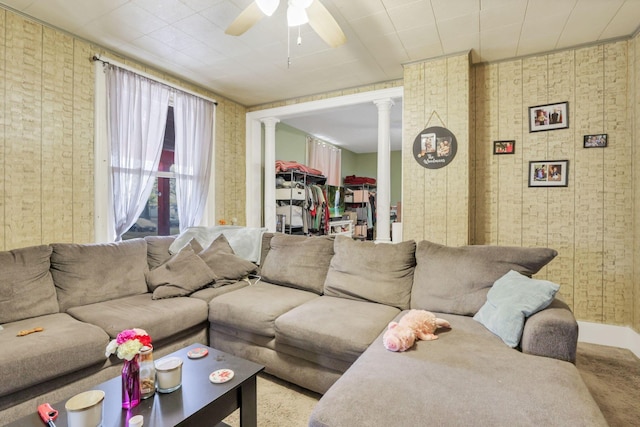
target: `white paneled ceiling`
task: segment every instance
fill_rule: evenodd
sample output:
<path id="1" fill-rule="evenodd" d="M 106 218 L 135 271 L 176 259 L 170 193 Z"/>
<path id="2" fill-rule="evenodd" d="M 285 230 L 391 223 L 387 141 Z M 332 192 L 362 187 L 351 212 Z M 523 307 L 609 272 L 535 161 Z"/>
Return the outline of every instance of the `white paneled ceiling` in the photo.
<path id="1" fill-rule="evenodd" d="M 307 95 L 402 78 L 404 63 L 470 50 L 473 62 L 495 61 L 633 35 L 640 25 L 640 0 L 320 0 L 334 17 L 347 36 L 347 43 L 335 49 L 329 48 L 308 25 L 301 26 L 302 45 L 295 44 L 299 29 L 291 29 L 290 67 L 288 64 L 288 30 L 286 24 L 286 1 L 282 0 L 274 16 L 264 18 L 239 37 L 225 35 L 224 30 L 253 0 L 0 0 L 9 8 L 202 86 L 243 105 L 250 106 Z"/>

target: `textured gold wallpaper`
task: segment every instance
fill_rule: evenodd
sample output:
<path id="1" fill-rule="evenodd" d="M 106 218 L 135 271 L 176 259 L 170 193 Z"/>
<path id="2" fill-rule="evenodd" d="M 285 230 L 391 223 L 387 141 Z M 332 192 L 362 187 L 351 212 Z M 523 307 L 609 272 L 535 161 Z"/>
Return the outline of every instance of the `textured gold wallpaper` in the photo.
<path id="1" fill-rule="evenodd" d="M 404 71 L 403 130 L 403 176 L 403 239 L 424 240 L 455 246 L 467 244 L 469 240 L 469 157 L 470 77 L 469 58 L 466 54 L 406 65 Z M 426 169 L 413 158 L 413 144 L 416 137 L 424 128 L 438 125 L 447 128 L 455 135 L 457 142 L 457 155 L 447 166 L 439 169 Z"/>
<path id="2" fill-rule="evenodd" d="M 237 218 L 241 225 L 245 220 L 245 107 L 159 71 L 119 56 L 68 34 L 32 21 L 0 7 L 0 165 L 0 250 L 54 242 L 92 242 L 94 238 L 94 68 L 90 58 L 96 53 L 101 53 L 163 79 L 218 100 L 216 123 L 216 218 Z"/>
<path id="3" fill-rule="evenodd" d="M 612 324 L 633 325 L 634 293 L 634 251 L 633 156 L 634 148 L 629 110 L 630 99 L 635 99 L 630 88 L 628 40 L 601 45 L 473 67 L 475 100 L 475 150 L 473 231 L 473 242 L 477 244 L 503 244 L 521 246 L 547 246 L 558 250 L 559 256 L 537 275 L 561 284 L 560 295 L 573 309 L 578 319 Z M 529 133 L 527 107 L 564 101 L 569 102 L 569 129 Z M 569 160 L 568 187 L 528 188 L 528 162 L 533 160 Z M 609 146 L 605 148 L 583 148 L 583 135 L 599 133 L 609 134 Z M 492 141 L 502 139 L 516 139 L 515 155 L 493 155 Z"/>

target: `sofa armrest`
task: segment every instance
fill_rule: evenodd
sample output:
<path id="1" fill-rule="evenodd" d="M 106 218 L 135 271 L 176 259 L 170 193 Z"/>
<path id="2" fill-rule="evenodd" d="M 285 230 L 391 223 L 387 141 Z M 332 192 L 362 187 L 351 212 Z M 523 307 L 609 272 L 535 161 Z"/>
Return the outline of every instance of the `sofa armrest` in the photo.
<path id="1" fill-rule="evenodd" d="M 575 363 L 578 337 L 578 324 L 568 305 L 560 300 L 555 300 L 545 309 L 529 317 L 525 323 L 521 343 L 521 349 L 523 353 L 544 356 Z"/>

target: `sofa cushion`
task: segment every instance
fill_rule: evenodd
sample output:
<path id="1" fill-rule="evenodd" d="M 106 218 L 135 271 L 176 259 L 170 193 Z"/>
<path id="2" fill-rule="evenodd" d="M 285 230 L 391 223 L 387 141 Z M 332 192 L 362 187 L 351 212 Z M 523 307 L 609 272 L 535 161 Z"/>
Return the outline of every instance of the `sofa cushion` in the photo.
<path id="1" fill-rule="evenodd" d="M 414 241 L 402 242 L 397 244 L 357 241 L 344 236 L 337 236 L 334 245 L 335 254 L 331 261 L 324 286 L 325 295 L 375 302 L 396 307 L 400 309 L 409 308 L 415 263 L 415 251 L 416 245 Z"/>
<path id="2" fill-rule="evenodd" d="M 207 320 L 207 303 L 199 299 L 187 297 L 153 300 L 151 292 L 146 294 L 131 296 L 68 309 L 68 313 L 79 320 L 99 326 L 108 333 L 111 338 L 116 338 L 118 333 L 125 329 L 140 328 L 148 332 L 154 342 L 173 336 L 191 327 L 199 325 Z"/>
<path id="3" fill-rule="evenodd" d="M 334 253 L 334 243 L 333 238 L 326 236 L 320 236 L 310 237 L 277 233 L 270 239 L 270 249 L 261 268 L 261 274 L 264 280 L 268 282 L 310 291 L 318 294 L 322 294 L 325 280 L 331 259 Z"/>
<path id="4" fill-rule="evenodd" d="M 207 265 L 194 251 L 191 246 L 186 246 L 162 265 L 146 273 L 147 283 L 148 287 L 153 293 L 153 299 L 170 298 L 180 296 L 186 296 L 208 285 L 216 280 L 216 276 Z"/>
<path id="5" fill-rule="evenodd" d="M 0 324 L 37 316 L 59 312 L 59 308 L 54 284 L 50 271 L 50 256 L 52 250 L 50 246 L 42 245 L 0 252 Z"/>
<path id="6" fill-rule="evenodd" d="M 555 295 L 559 289 L 559 285 L 545 280 L 536 280 L 522 275 L 515 271 L 511 270 L 496 281 L 487 293 L 487 300 L 473 318 L 479 322 L 492 332 L 501 338 L 509 347 L 515 347 L 519 344 L 525 322 L 525 318 L 547 307 L 553 300 Z"/>
<path id="7" fill-rule="evenodd" d="M 360 355 L 400 312 L 397 308 L 381 304 L 327 296 L 322 296 L 305 303 L 285 313 L 275 320 L 275 333 L 277 345 L 282 344 L 346 361 L 351 362 L 355 361 Z"/>
<path id="8" fill-rule="evenodd" d="M 103 364 L 105 360 L 105 349 L 110 337 L 99 327 L 79 321 L 64 313 L 55 313 L 4 324 L 2 332 L 2 344 L 0 348 L 0 397 L 26 388 L 96 364 Z M 20 337 L 16 336 L 19 331 L 33 328 L 42 326 L 44 331 Z"/>
<path id="9" fill-rule="evenodd" d="M 439 339 L 431 341 L 419 341 L 407 352 L 392 352 L 384 349 L 381 334 L 320 400 L 309 420 L 309 427 L 341 426 L 607 426 L 602 414 L 582 379 L 579 372 L 573 364 L 549 358 L 523 354 L 506 346 L 494 335 L 470 317 L 435 313 L 451 322 L 452 330 L 438 333 Z M 385 407 L 400 409 L 371 411 L 370 406 L 362 402 L 384 402 Z M 414 406 L 411 410 L 402 410 L 408 405 Z"/>
<path id="10" fill-rule="evenodd" d="M 146 240 L 142 239 L 133 239 L 116 243 L 98 244 L 52 244 L 53 251 L 51 257 L 51 271 L 56 288 L 61 311 L 65 311 L 71 307 L 85 305 L 148 292 L 145 275 L 148 269 Z"/>
<path id="11" fill-rule="evenodd" d="M 558 254 L 555 250 L 547 248 L 534 248 L 478 245 L 455 247 L 446 246 L 422 240 L 416 247 L 416 266 L 411 297 L 411 308 L 447 313 L 467 315 L 473 316 L 486 301 L 487 292 L 495 281 L 511 270 L 530 276 L 536 273 Z"/>
<path id="12" fill-rule="evenodd" d="M 209 304 L 209 321 L 218 324 L 269 337 L 275 337 L 274 322 L 279 316 L 304 303 L 319 296 L 311 292 L 291 288 L 262 282 L 213 298 Z"/>
<path id="13" fill-rule="evenodd" d="M 210 246 L 198 253 L 198 255 L 214 273 L 216 277 L 215 281 L 211 286 L 218 287 L 230 284 L 247 277 L 250 274 L 256 272 L 257 265 L 236 255 L 229 243 L 224 235 L 221 235 L 214 240 Z"/>

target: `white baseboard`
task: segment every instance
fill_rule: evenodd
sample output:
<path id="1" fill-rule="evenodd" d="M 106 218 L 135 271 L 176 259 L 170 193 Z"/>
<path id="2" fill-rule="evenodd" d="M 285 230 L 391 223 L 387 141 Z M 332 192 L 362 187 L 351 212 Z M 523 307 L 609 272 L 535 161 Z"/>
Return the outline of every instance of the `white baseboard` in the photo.
<path id="1" fill-rule="evenodd" d="M 628 349 L 634 353 L 637 357 L 640 357 L 640 335 L 631 328 L 623 326 L 618 326 L 582 321 L 578 321 L 579 329 L 578 341 L 582 342 L 591 343 Z"/>

